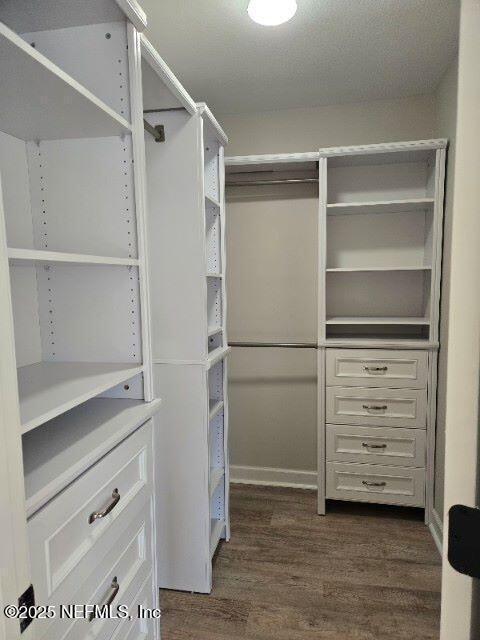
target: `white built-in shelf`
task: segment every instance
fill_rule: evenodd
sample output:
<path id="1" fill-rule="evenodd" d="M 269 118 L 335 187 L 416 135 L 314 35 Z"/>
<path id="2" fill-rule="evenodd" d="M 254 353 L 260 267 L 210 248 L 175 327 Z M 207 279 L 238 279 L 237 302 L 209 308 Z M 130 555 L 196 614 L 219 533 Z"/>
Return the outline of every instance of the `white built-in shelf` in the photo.
<path id="1" fill-rule="evenodd" d="M 23 457 L 24 463 L 27 517 L 29 517 L 126 437 L 138 428 L 158 410 L 161 401 L 157 400 L 147 403 L 142 400 L 94 398 L 50 421 L 41 428 L 33 430 L 23 436 Z"/>
<path id="2" fill-rule="evenodd" d="M 218 362 L 222 360 L 228 355 L 231 350 L 231 348 L 227 346 L 220 346 L 212 351 L 208 354 L 207 363 L 207 370 L 214 366 Z"/>
<path id="3" fill-rule="evenodd" d="M 222 333 L 223 329 L 222 327 L 209 327 L 208 330 L 208 337 L 214 337 L 214 336 L 219 334 Z"/>
<path id="4" fill-rule="evenodd" d="M 327 215 L 342 215 L 362 213 L 399 213 L 422 212 L 433 207 L 434 203 L 434 198 L 421 198 L 419 199 L 406 199 L 386 201 L 354 202 L 332 203 L 327 205 Z"/>
<path id="5" fill-rule="evenodd" d="M 207 202 L 211 205 L 213 205 L 218 208 L 220 208 L 220 203 L 217 199 L 212 196 L 205 193 L 205 198 Z"/>
<path id="6" fill-rule="evenodd" d="M 143 366 L 126 364 L 68 362 L 41 362 L 22 367 L 17 370 L 22 430 L 25 433 L 133 377 L 142 372 Z"/>
<path id="7" fill-rule="evenodd" d="M 207 278 L 217 278 L 221 279 L 223 278 L 223 274 L 222 273 L 212 272 L 207 272 L 206 275 Z"/>
<path id="8" fill-rule="evenodd" d="M 209 402 L 209 419 L 210 421 L 217 415 L 221 412 L 224 406 L 224 401 L 222 400 L 210 399 Z"/>
<path id="9" fill-rule="evenodd" d="M 224 478 L 224 468 L 217 468 L 215 469 L 210 469 L 210 484 L 209 488 L 210 498 L 211 498 L 217 489 Z"/>
<path id="10" fill-rule="evenodd" d="M 328 317 L 326 321 L 326 325 L 430 325 L 430 319 L 423 317 Z"/>
<path id="11" fill-rule="evenodd" d="M 222 520 L 211 519 L 210 536 L 210 557 L 213 557 L 220 541 L 223 531 L 225 527 L 225 522 Z"/>
<path id="12" fill-rule="evenodd" d="M 0 22 L 0 74 L 2 81 L 0 96 L 0 130 L 23 140 L 48 140 L 68 138 L 86 138 L 121 135 L 131 131 L 131 126 L 127 121 L 5 25 Z"/>
<path id="13" fill-rule="evenodd" d="M 42 264 L 46 264 L 59 263 L 77 265 L 100 265 L 123 266 L 139 266 L 139 260 L 130 258 L 126 258 L 108 257 L 84 254 L 76 254 L 51 251 L 11 248 L 8 248 L 8 253 L 9 263 L 14 266 L 31 263 Z"/>
<path id="14" fill-rule="evenodd" d="M 364 267 L 347 267 L 327 268 L 326 271 L 328 273 L 338 273 L 361 272 L 371 272 L 414 271 L 430 271 L 433 267 L 425 265 L 426 266 L 406 266 Z"/>

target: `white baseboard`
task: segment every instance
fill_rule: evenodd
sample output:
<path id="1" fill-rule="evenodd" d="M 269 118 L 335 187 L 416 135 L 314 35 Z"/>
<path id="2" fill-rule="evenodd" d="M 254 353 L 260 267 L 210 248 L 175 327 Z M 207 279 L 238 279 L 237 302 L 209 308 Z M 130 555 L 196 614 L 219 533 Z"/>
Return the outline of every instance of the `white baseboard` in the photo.
<path id="1" fill-rule="evenodd" d="M 290 487 L 317 490 L 317 471 L 310 471 L 296 470 L 248 466 L 230 465 L 230 483 L 247 484 L 267 486 Z"/>
<path id="2" fill-rule="evenodd" d="M 430 521 L 429 528 L 438 550 L 441 556 L 443 552 L 443 524 L 441 519 L 439 515 L 436 510 L 432 508 Z"/>

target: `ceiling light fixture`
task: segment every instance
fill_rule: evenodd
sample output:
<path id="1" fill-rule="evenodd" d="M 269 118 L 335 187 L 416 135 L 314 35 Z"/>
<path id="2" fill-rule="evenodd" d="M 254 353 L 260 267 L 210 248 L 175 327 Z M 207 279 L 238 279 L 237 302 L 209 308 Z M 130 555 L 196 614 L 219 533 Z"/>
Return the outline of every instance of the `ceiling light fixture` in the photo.
<path id="1" fill-rule="evenodd" d="M 253 21 L 265 26 L 277 26 L 290 20 L 295 14 L 297 10 L 297 4 L 296 0 L 250 0 L 248 8 L 248 14 Z"/>

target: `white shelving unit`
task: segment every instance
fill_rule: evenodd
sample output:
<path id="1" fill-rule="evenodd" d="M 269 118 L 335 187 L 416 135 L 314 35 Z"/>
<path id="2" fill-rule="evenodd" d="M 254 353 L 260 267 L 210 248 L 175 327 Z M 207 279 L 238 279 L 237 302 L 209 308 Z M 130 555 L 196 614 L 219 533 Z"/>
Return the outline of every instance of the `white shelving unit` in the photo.
<path id="1" fill-rule="evenodd" d="M 8 373 L 16 390 L 9 437 L 22 446 L 24 489 L 17 497 L 18 509 L 23 511 L 23 532 L 28 540 L 31 572 L 23 589 L 33 583 L 38 605 L 63 601 L 91 601 L 106 588 L 98 571 L 108 573 L 124 551 L 120 537 L 133 527 L 144 556 L 122 585 L 124 597 L 132 605 L 141 582 L 156 602 L 153 514 L 152 432 L 151 419 L 161 404 L 153 396 L 144 205 L 144 162 L 142 98 L 140 79 L 139 31 L 146 26 L 145 14 L 134 0 L 106 0 L 96 3 L 41 3 L 33 10 L 30 0 L 5 0 L 0 9 L 0 186 L 0 256 L 9 274 L 9 286 L 0 291 L 2 307 L 12 310 L 13 331 L 7 336 L 16 365 Z M 119 493 L 102 525 L 90 528 L 83 514 L 73 537 L 68 528 L 90 499 L 92 508 L 102 508 L 112 491 Z M 79 632 L 76 628 L 35 622 L 34 637 L 54 638 Z M 137 493 L 125 491 L 130 479 L 118 462 L 128 456 L 139 461 Z M 108 561 L 106 544 L 109 539 L 119 556 Z M 113 633 L 117 623 L 109 622 L 106 632 Z M 158 637 L 158 629 L 152 626 L 149 638 Z M 60 539 L 79 546 L 67 548 Z"/>
<path id="2" fill-rule="evenodd" d="M 228 181 L 233 193 L 250 194 L 249 189 L 262 189 L 263 197 L 269 197 L 268 185 L 309 183 L 318 181 L 319 205 L 318 229 L 318 512 L 325 514 L 326 498 L 425 506 L 426 522 L 430 522 L 433 494 L 437 359 L 439 332 L 439 302 L 441 270 L 445 139 L 321 149 L 318 153 L 231 157 L 226 159 Z M 410 463 L 405 463 L 405 451 L 401 448 L 408 442 Z M 415 404 L 414 416 L 404 409 Z M 368 442 L 377 446 L 369 450 Z"/>
<path id="3" fill-rule="evenodd" d="M 160 58 L 154 54 L 147 40 L 142 38 L 143 73 L 145 118 L 151 127 L 163 127 L 165 142 L 156 142 L 149 134 L 145 137 L 147 180 L 153 358 L 155 388 L 163 401 L 161 425 L 157 432 L 157 525 L 162 531 L 158 546 L 159 584 L 164 588 L 207 593 L 212 590 L 212 557 L 221 539 L 229 540 L 229 508 L 227 362 L 225 272 L 223 148 L 228 140 L 205 104 L 194 103 Z"/>

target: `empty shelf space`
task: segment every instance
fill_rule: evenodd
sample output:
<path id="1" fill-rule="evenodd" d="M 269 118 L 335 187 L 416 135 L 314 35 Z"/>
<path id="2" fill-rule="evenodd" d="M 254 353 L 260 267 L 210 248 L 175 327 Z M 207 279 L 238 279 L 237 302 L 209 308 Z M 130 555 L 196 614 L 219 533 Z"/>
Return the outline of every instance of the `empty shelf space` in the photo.
<path id="1" fill-rule="evenodd" d="M 231 349 L 230 347 L 221 346 L 216 349 L 210 352 L 207 359 L 207 370 L 217 363 L 225 358 L 229 353 Z"/>
<path id="2" fill-rule="evenodd" d="M 211 399 L 209 401 L 209 419 L 210 421 L 223 410 L 224 404 L 223 400 L 219 400 Z"/>
<path id="3" fill-rule="evenodd" d="M 430 319 L 423 317 L 328 317 L 325 324 L 332 325 L 430 325 Z"/>
<path id="4" fill-rule="evenodd" d="M 22 432 L 25 433 L 131 378 L 142 372 L 143 367 L 129 364 L 94 363 L 72 362 L 41 362 L 19 368 L 17 372 L 18 380 Z"/>
<path id="5" fill-rule="evenodd" d="M 420 198 L 418 199 L 406 199 L 386 201 L 356 202 L 344 202 L 327 204 L 327 215 L 344 215 L 362 213 L 398 213 L 421 212 L 433 208 L 434 198 Z"/>
<path id="6" fill-rule="evenodd" d="M 131 127 L 127 121 L 2 23 L 0 23 L 0 71 L 2 79 L 2 90 L 0 96 L 0 130 L 13 136 L 25 140 L 51 140 L 69 138 L 88 138 L 120 135 L 131 132 Z"/>
<path id="7" fill-rule="evenodd" d="M 78 254 L 39 250 L 13 248 L 9 248 L 8 253 L 9 263 L 14 266 L 23 264 L 34 263 L 38 264 L 45 263 L 59 263 L 83 265 L 134 266 L 139 266 L 139 260 L 130 258 L 126 258 L 108 257 L 84 254 Z"/>
<path id="8" fill-rule="evenodd" d="M 210 536 L 210 557 L 212 558 L 217 548 L 223 533 L 225 526 L 224 520 L 211 519 Z"/>
<path id="9" fill-rule="evenodd" d="M 210 498 L 211 498 L 224 478 L 225 473 L 223 468 L 215 468 L 210 470 L 210 477 L 209 488 Z"/>
<path id="10" fill-rule="evenodd" d="M 360 272 L 373 272 L 408 271 L 429 271 L 433 268 L 430 266 L 374 266 L 370 267 L 341 267 L 327 268 L 326 271 L 328 273 L 337 273 Z"/>
<path id="11" fill-rule="evenodd" d="M 222 333 L 223 329 L 222 327 L 209 327 L 208 330 L 208 337 L 213 337 L 217 335 Z"/>
<path id="12" fill-rule="evenodd" d="M 27 517 L 29 517 L 60 491 L 147 420 L 157 411 L 161 403 L 159 399 L 149 403 L 139 400 L 100 398 L 95 398 L 46 423 L 42 428 L 31 431 L 23 436 L 23 457 L 24 461 Z"/>
<path id="13" fill-rule="evenodd" d="M 220 208 L 220 202 L 213 196 L 206 193 L 205 194 L 205 198 L 207 202 L 211 205 L 213 205 L 218 208 Z"/>

